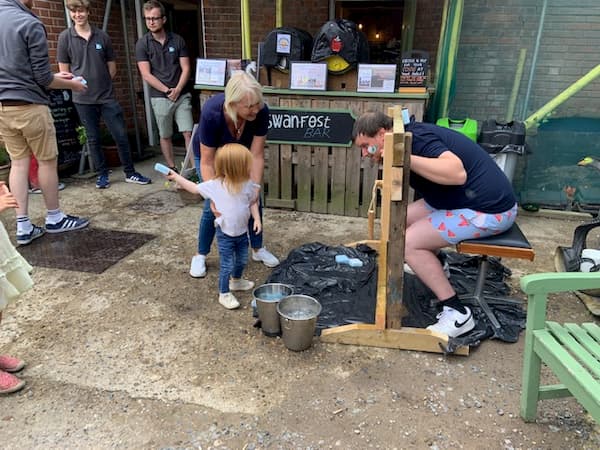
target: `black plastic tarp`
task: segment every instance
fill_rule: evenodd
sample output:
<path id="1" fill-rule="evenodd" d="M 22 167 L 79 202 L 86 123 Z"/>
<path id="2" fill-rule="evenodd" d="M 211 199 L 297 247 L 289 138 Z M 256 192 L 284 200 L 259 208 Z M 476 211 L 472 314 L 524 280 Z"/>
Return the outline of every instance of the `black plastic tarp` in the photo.
<path id="1" fill-rule="evenodd" d="M 374 323 L 377 288 L 377 265 L 376 252 L 365 244 L 355 247 L 329 246 L 316 242 L 306 244 L 291 251 L 286 259 L 271 273 L 266 282 L 271 283 L 284 283 L 294 286 L 294 293 L 308 295 L 317 299 L 322 304 L 322 311 L 317 320 L 317 335 L 323 329 L 353 323 Z M 462 345 L 477 346 L 483 339 L 494 338 L 509 342 L 518 341 L 520 331 L 525 328 L 525 312 L 521 305 L 506 305 L 490 304 L 501 325 L 499 330 L 494 329 L 485 315 L 477 305 L 470 305 L 475 316 L 477 325 L 471 332 L 451 340 L 447 350 L 451 352 Z M 436 296 L 415 276 L 405 272 L 403 301 L 409 314 L 403 320 L 403 326 L 422 328 L 436 322 L 437 309 L 432 300 Z M 471 293 L 474 289 L 478 268 L 478 257 L 447 252 L 447 260 L 450 266 L 451 283 L 459 295 Z M 499 260 L 491 257 L 484 292 L 498 296 L 507 295 L 511 289 L 504 281 L 511 271 L 501 264 Z M 349 258 L 359 258 L 363 263 L 362 268 L 336 263 L 335 255 L 345 255 Z"/>

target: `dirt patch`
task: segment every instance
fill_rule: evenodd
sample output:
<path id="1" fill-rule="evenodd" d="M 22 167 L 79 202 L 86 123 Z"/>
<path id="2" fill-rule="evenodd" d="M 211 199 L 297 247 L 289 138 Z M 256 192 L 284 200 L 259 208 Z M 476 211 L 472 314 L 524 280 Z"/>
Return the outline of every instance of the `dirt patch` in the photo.
<path id="1" fill-rule="evenodd" d="M 297 353 L 286 350 L 280 338 L 268 338 L 253 326 L 250 292 L 238 295 L 243 308 L 228 312 L 217 303 L 218 260 L 215 247 L 208 259 L 208 277 L 199 280 L 188 276 L 190 258 L 195 252 L 200 205 L 182 206 L 165 188 L 156 175 L 154 185 L 134 186 L 115 179 L 108 190 L 96 191 L 93 180 L 69 182 L 61 197 L 65 211 L 89 216 L 96 227 L 158 236 L 100 274 L 35 267 L 35 288 L 6 310 L 0 333 L 1 350 L 23 357 L 29 363 L 21 375 L 29 384 L 22 392 L 2 398 L 2 448 L 214 448 L 227 449 L 426 448 L 437 449 L 474 448 L 596 449 L 600 444 L 598 429 L 573 399 L 542 402 L 537 423 L 527 424 L 518 417 L 523 337 L 515 345 L 487 340 L 467 357 L 322 343 L 317 339 L 308 351 Z M 295 248 L 310 241 L 338 245 L 366 238 L 366 219 L 272 210 L 265 210 L 266 246 L 282 258 Z M 552 254 L 557 244 L 569 245 L 573 228 L 582 221 L 522 215 L 519 224 L 536 249 L 536 261 L 504 260 L 514 273 L 510 282 L 515 288 L 522 274 L 553 270 Z M 576 297 L 551 298 L 549 313 L 555 320 L 590 321 L 591 315 Z M 269 276 L 270 269 L 251 261 L 246 275 L 260 285 Z M 39 219 L 43 214 L 40 196 L 31 196 L 32 218 Z M 8 230 L 14 227 L 14 213 L 1 215 Z M 154 160 L 137 165 L 142 173 L 150 174 Z M 589 241 L 598 242 L 598 232 Z"/>

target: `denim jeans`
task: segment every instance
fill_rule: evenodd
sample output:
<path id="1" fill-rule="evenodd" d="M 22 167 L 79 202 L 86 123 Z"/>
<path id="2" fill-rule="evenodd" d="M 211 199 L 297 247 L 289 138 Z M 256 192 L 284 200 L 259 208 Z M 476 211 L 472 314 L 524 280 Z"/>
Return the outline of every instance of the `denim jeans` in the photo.
<path id="1" fill-rule="evenodd" d="M 229 292 L 229 283 L 230 277 L 236 278 L 241 278 L 247 263 L 248 257 L 248 238 L 246 234 L 235 237 L 229 236 L 222 232 L 220 228 L 216 228 L 216 232 L 220 263 L 219 282 L 219 293 L 225 293 Z"/>
<path id="2" fill-rule="evenodd" d="M 195 154 L 194 158 L 196 173 L 200 182 L 202 182 L 203 181 L 201 173 L 200 165 L 201 159 L 199 155 L 197 157 Z"/>
<path id="3" fill-rule="evenodd" d="M 79 117 L 86 130 L 88 146 L 90 150 L 96 169 L 100 175 L 108 175 L 108 170 L 105 157 L 101 148 L 100 129 L 100 117 L 103 119 L 118 148 L 119 157 L 124 169 L 126 176 L 130 176 L 135 172 L 125 126 L 123 111 L 117 100 L 113 100 L 105 104 L 75 104 Z"/>
<path id="4" fill-rule="evenodd" d="M 210 202 L 207 198 L 204 203 L 204 207 L 200 221 L 198 239 L 198 253 L 202 255 L 209 255 L 211 245 L 215 235 L 215 224 L 214 226 L 215 217 L 210 207 Z M 260 249 L 263 245 L 263 233 L 256 234 L 253 229 L 254 225 L 254 219 L 250 217 L 248 228 L 248 233 L 251 246 L 254 249 Z M 262 201 L 259 196 L 259 213 L 262 221 L 263 212 L 262 207 Z"/>

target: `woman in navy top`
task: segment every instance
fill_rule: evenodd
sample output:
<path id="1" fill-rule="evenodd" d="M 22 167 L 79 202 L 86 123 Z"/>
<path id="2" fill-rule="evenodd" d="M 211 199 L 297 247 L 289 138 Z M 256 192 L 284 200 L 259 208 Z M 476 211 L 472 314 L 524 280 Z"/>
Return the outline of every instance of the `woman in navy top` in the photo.
<path id="1" fill-rule="evenodd" d="M 201 179 L 205 181 L 215 178 L 214 159 L 219 147 L 229 143 L 240 143 L 250 150 L 253 156 L 251 178 L 260 190 L 264 171 L 264 149 L 268 128 L 269 110 L 263 99 L 261 85 L 251 76 L 243 72 L 239 72 L 231 77 L 225 88 L 225 92 L 217 94 L 206 101 L 202 109 L 199 127 L 192 141 L 196 164 Z M 199 227 L 198 252 L 192 259 L 190 273 L 191 277 L 204 277 L 206 273 L 206 259 L 215 235 L 214 214 L 210 207 L 210 202 L 205 203 Z M 262 262 L 268 267 L 276 267 L 280 261 L 264 247 L 262 232 L 257 234 L 253 231 L 253 218 L 249 222 L 249 236 L 252 249 L 252 260 Z M 262 220 L 262 204 L 259 196 L 259 212 Z"/>

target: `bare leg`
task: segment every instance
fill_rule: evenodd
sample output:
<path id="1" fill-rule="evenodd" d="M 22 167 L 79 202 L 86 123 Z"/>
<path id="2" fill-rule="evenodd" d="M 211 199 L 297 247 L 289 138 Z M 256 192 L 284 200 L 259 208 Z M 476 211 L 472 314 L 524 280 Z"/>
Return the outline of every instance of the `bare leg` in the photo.
<path id="1" fill-rule="evenodd" d="M 436 296 L 440 300 L 445 300 L 455 295 L 455 291 L 449 282 L 436 255 L 437 251 L 448 244 L 433 227 L 427 218 L 428 211 L 425 207 L 424 201 L 422 199 L 409 205 L 407 213 L 407 226 L 405 244 L 405 259 L 417 276 Z"/>
<path id="2" fill-rule="evenodd" d="M 160 147 L 166 162 L 169 167 L 173 167 L 175 166 L 173 153 L 172 138 L 160 138 Z"/>
<path id="3" fill-rule="evenodd" d="M 55 158 L 51 160 L 38 161 L 39 166 L 38 170 L 39 182 L 47 210 L 54 210 L 59 209 L 58 186 L 57 159 Z"/>
<path id="4" fill-rule="evenodd" d="M 28 215 L 28 201 L 29 173 L 30 157 L 25 157 L 27 158 L 12 160 L 11 162 L 11 166 L 9 178 L 9 182 L 10 188 L 14 196 L 18 203 L 18 207 L 16 209 L 16 214 L 23 216 Z"/>
<path id="5" fill-rule="evenodd" d="M 189 148 L 191 140 L 191 131 L 184 131 L 186 132 L 182 132 L 184 138 L 185 144 L 185 149 L 187 150 Z M 192 163 L 193 165 L 193 160 Z"/>

